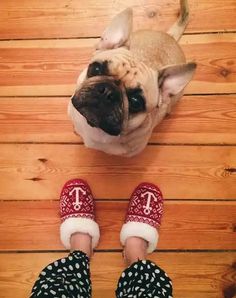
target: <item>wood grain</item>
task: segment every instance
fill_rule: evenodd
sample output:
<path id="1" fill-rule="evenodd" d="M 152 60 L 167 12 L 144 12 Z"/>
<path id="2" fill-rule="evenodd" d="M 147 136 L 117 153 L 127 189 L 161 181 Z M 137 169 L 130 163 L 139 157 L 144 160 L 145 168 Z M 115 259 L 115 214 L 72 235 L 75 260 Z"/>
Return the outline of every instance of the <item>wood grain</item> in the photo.
<path id="1" fill-rule="evenodd" d="M 236 202 L 182 202 L 165 201 L 165 211 L 160 230 L 160 239 L 158 245 L 158 249 L 171 250 L 184 250 L 188 249 L 199 250 L 223 250 L 236 249 L 235 235 L 236 219 Z M 60 220 L 58 212 L 59 208 L 59 201 L 40 201 L 28 202 L 24 201 L 20 202 L 1 202 L 0 203 L 1 216 L 0 231 L 1 236 L 0 241 L 0 251 L 21 250 L 25 251 L 40 250 L 63 250 L 59 237 L 59 230 Z M 98 201 L 96 204 L 96 217 L 101 230 L 101 236 L 100 243 L 97 249 L 121 249 L 119 238 L 119 234 L 123 223 L 127 208 L 129 202 L 102 202 Z"/>
<path id="2" fill-rule="evenodd" d="M 142 28 L 166 30 L 175 22 L 179 9 L 179 0 L 114 1 L 42 0 L 0 1 L 0 199 L 0 298 L 27 297 L 40 270 L 49 263 L 66 255 L 59 239 L 59 196 L 62 185 L 70 178 L 81 177 L 88 181 L 96 198 L 96 216 L 101 229 L 101 240 L 91 263 L 93 286 L 93 298 L 113 298 L 117 280 L 124 267 L 119 240 L 119 234 L 127 208 L 129 196 L 136 185 L 145 180 L 159 184 L 165 199 L 165 211 L 160 232 L 159 250 L 149 258 L 164 268 L 173 280 L 175 298 L 234 298 L 229 289 L 235 287 L 236 273 L 236 244 L 235 240 L 236 222 L 236 116 L 235 111 L 236 95 L 236 0 L 190 0 L 190 21 L 185 35 L 179 40 L 188 60 L 199 64 L 194 78 L 185 91 L 187 95 L 179 102 L 174 111 L 153 133 L 150 144 L 142 154 L 130 159 L 111 156 L 83 147 L 80 138 L 73 133 L 72 125 L 67 117 L 66 109 L 69 98 L 74 91 L 76 79 L 81 71 L 89 63 L 97 38 L 115 14 L 130 5 L 134 10 L 134 30 Z"/>
<path id="3" fill-rule="evenodd" d="M 133 0 L 127 1 L 113 1 L 103 0 L 98 2 L 94 0 L 85 1 L 67 0 L 63 0 L 59 3 L 55 0 L 48 1 L 38 0 L 20 2 L 16 0 L 9 0 L 0 2 L 0 39 L 7 39 L 58 38 L 99 36 L 114 15 L 128 7 L 134 7 L 134 29 L 147 28 L 167 30 L 176 20 L 179 10 L 179 1 L 175 0 L 161 1 L 152 0 L 144 1 L 137 1 Z M 190 10 L 190 21 L 188 26 L 186 32 L 207 32 L 232 31 L 236 29 L 235 13 L 236 5 L 234 0 L 227 0 L 223 2 L 219 0 L 208 0 L 207 2 L 203 0 L 189 0 Z"/>
<path id="4" fill-rule="evenodd" d="M 174 293 L 174 297 L 179 298 L 224 298 L 222 290 L 232 286 L 235 281 L 235 253 L 155 253 L 150 256 L 150 259 L 155 262 L 166 271 L 173 281 Z M 15 253 L 7 254 L 0 254 L 0 298 L 12 298 L 14 296 L 21 298 L 29 296 L 31 289 L 39 273 L 45 266 L 59 258 L 65 257 L 65 253 L 35 253 L 19 254 Z M 120 253 L 96 253 L 92 259 L 91 268 L 93 284 L 93 297 L 99 298 L 108 297 L 113 297 L 117 281 L 124 267 L 123 261 Z"/>
<path id="5" fill-rule="evenodd" d="M 84 178 L 91 184 L 96 198 L 115 198 L 126 199 L 138 183 L 145 181 L 157 183 L 163 191 L 165 198 L 190 199 L 235 199 L 236 181 L 235 169 L 236 165 L 236 146 L 154 146 L 148 146 L 141 155 L 128 159 L 120 157 L 111 156 L 96 150 L 88 149 L 81 145 L 37 144 L 2 144 L 0 148 L 0 170 L 1 174 L 0 187 L 0 200 L 47 200 L 58 199 L 59 190 L 67 179 L 78 177 Z"/>
<path id="6" fill-rule="evenodd" d="M 236 100 L 236 95 L 214 95 L 212 96 L 185 96 L 176 106 L 173 111 L 154 131 L 150 140 L 151 143 L 166 144 L 168 143 L 175 144 L 236 144 L 236 116 L 235 112 Z M 67 143 L 81 143 L 82 139 L 74 133 L 72 122 L 68 119 L 67 112 L 67 106 L 70 98 L 42 97 L 43 98 L 27 97 L 23 98 L 1 98 L 0 103 L 0 142 L 4 143 L 9 142 L 45 142 L 52 143 L 56 142 Z"/>
<path id="7" fill-rule="evenodd" d="M 93 50 L 93 46 L 96 41 L 92 39 L 80 40 L 54 40 L 6 41 L 0 43 L 0 96 L 58 96 L 71 96 L 75 88 L 75 83 L 79 74 L 86 66 L 91 58 Z M 193 80 L 186 89 L 186 93 L 195 94 L 210 93 L 231 93 L 236 92 L 236 63 L 235 59 L 236 45 L 236 36 L 231 33 L 227 34 L 211 34 L 191 35 L 185 36 L 180 40 L 188 61 L 196 61 L 198 65 L 196 73 Z M 214 48 L 214 51 L 208 50 Z"/>

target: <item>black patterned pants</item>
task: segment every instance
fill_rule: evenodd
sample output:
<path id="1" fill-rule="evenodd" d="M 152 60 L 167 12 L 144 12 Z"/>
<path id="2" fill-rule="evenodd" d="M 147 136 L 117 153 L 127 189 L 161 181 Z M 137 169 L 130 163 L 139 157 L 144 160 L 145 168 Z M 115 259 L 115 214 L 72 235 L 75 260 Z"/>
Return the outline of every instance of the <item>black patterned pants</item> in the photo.
<path id="1" fill-rule="evenodd" d="M 33 287 L 30 298 L 40 297 L 75 298 L 90 298 L 92 290 L 91 285 L 89 263 L 88 257 L 82 251 L 75 251 L 66 257 L 53 262 L 43 269 Z M 172 283 L 170 279 L 163 270 L 152 262 L 147 260 L 140 260 L 129 267 L 122 273 L 117 285 L 116 294 L 117 298 L 125 297 L 136 298 L 140 297 L 165 298 L 172 298 Z"/>

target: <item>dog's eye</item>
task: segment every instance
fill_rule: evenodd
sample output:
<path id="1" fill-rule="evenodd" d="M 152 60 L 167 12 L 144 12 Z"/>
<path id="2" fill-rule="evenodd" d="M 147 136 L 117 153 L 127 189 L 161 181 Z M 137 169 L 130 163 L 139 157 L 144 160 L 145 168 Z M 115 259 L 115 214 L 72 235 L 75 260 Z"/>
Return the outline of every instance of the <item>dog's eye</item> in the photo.
<path id="1" fill-rule="evenodd" d="M 129 112 L 132 113 L 137 113 L 141 111 L 144 111 L 145 109 L 145 102 L 143 96 L 139 94 L 135 94 L 137 95 L 131 95 L 128 97 L 129 103 Z"/>
<path id="2" fill-rule="evenodd" d="M 87 77 L 89 78 L 95 76 L 103 75 L 107 75 L 108 72 L 107 61 L 103 62 L 94 62 L 89 65 L 87 73 Z"/>
<path id="3" fill-rule="evenodd" d="M 128 89 L 126 90 L 128 98 L 129 104 L 129 113 L 137 113 L 145 110 L 145 100 L 143 96 L 143 93 L 141 88 L 136 88 L 132 89 Z"/>

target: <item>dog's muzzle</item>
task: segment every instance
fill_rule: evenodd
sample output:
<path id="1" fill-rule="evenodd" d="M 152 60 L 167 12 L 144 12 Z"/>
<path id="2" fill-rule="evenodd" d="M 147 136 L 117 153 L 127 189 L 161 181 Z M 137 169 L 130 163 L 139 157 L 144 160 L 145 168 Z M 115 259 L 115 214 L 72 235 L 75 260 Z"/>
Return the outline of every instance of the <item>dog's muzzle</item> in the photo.
<path id="1" fill-rule="evenodd" d="M 124 113 L 123 99 L 122 94 L 118 86 L 111 80 L 107 81 L 103 81 L 92 83 L 88 80 L 74 95 L 71 100 L 73 105 L 79 113 L 80 113 L 85 117 L 87 121 L 90 126 L 99 128 L 111 135 L 116 136 L 121 133 L 123 121 Z"/>

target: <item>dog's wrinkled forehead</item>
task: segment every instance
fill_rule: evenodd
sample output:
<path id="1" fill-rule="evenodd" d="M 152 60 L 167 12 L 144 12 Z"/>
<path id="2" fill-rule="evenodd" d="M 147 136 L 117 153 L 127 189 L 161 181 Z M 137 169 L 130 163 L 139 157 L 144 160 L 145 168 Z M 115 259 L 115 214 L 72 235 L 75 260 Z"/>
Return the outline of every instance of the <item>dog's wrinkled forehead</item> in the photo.
<path id="1" fill-rule="evenodd" d="M 135 88 L 139 87 L 141 88 L 146 86 L 149 81 L 151 76 L 153 75 L 152 70 L 148 68 L 145 64 L 137 60 L 134 56 L 128 49 L 124 48 L 117 48 L 119 49 L 105 50 L 107 51 L 96 52 L 90 64 L 95 63 L 103 62 L 103 69 L 104 75 L 114 76 L 114 79 L 121 80 L 126 88 Z"/>
<path id="2" fill-rule="evenodd" d="M 90 62 L 87 73 L 87 78 L 98 75 L 105 76 L 112 76 L 115 80 L 120 81 L 123 85 L 125 89 L 129 90 L 138 88 L 142 90 L 144 96 L 147 100 L 147 108 L 152 108 L 156 103 L 156 97 L 153 96 L 158 94 L 157 85 L 157 75 L 155 71 L 148 67 L 142 62 L 138 61 L 134 56 L 128 49 L 124 48 L 115 49 L 103 51 L 97 51 Z"/>

